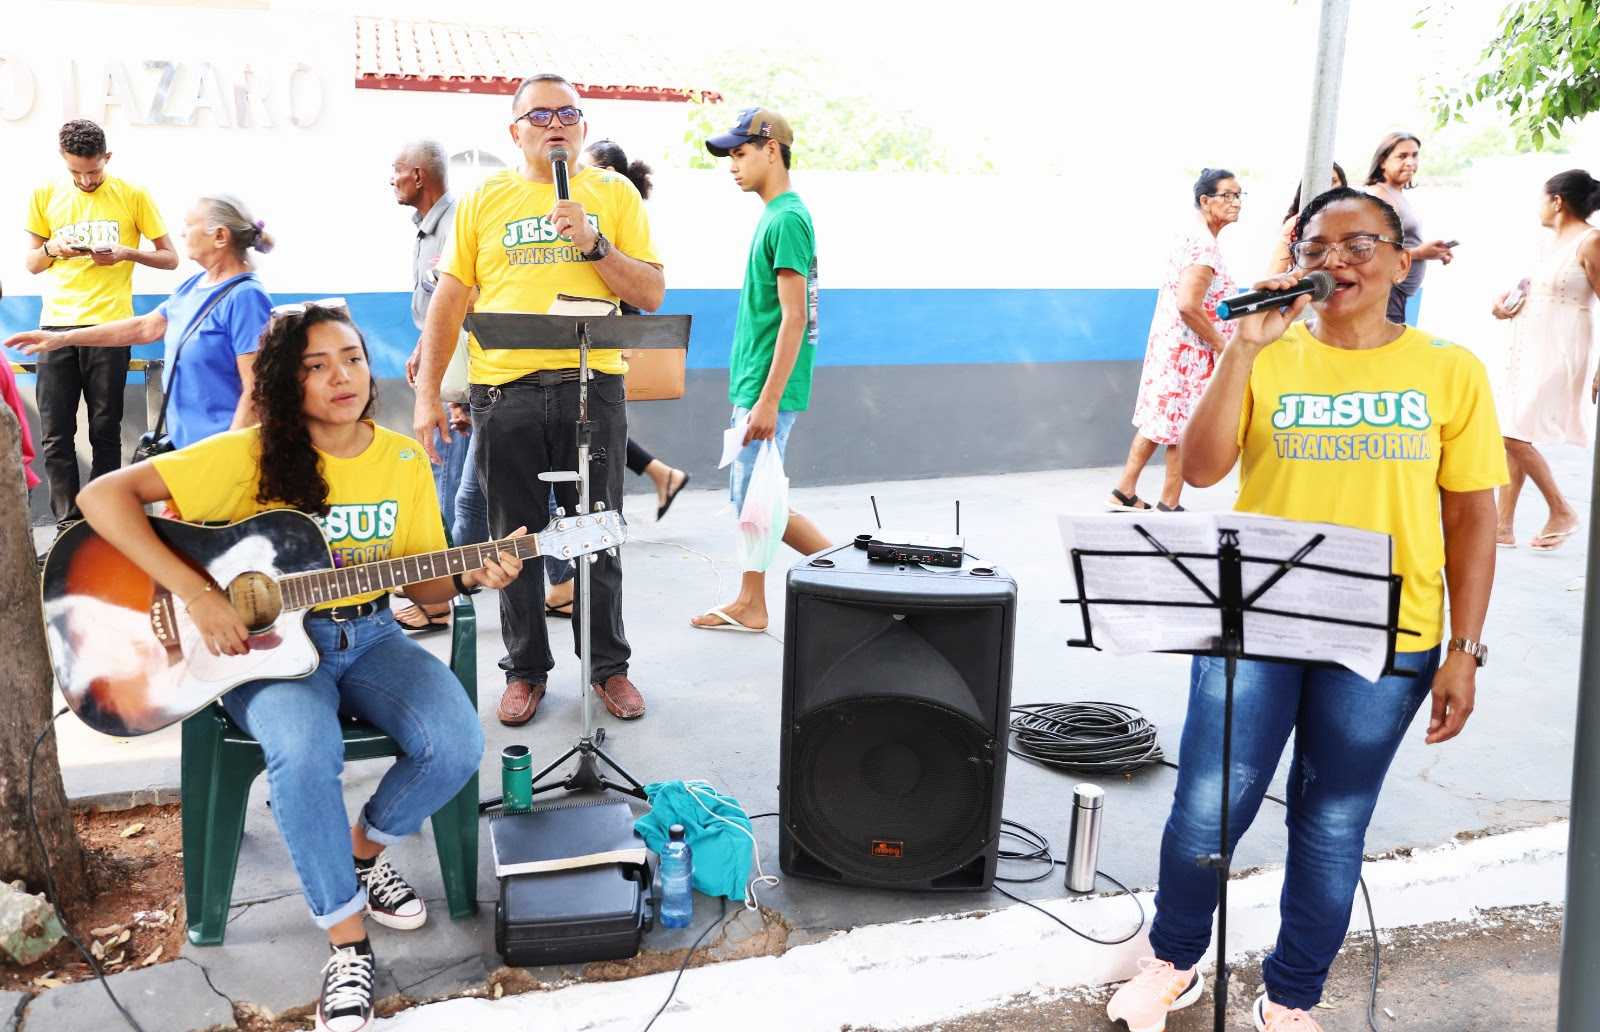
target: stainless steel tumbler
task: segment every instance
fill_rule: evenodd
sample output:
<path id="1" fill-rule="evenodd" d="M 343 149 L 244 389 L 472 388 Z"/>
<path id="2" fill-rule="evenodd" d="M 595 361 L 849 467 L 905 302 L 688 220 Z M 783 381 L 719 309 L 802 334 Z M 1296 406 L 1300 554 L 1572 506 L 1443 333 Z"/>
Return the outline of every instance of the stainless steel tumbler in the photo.
<path id="1" fill-rule="evenodd" d="M 1066 889 L 1075 892 L 1089 892 L 1095 889 L 1103 809 L 1104 791 L 1096 786 L 1084 783 L 1074 787 L 1065 880 Z"/>

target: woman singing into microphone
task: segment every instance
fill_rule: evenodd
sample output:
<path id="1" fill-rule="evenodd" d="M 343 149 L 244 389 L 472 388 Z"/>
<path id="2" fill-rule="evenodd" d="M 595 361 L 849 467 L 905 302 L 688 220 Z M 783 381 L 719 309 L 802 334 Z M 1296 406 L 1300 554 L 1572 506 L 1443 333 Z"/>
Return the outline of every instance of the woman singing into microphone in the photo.
<path id="1" fill-rule="evenodd" d="M 1368 827 L 1385 774 L 1417 710 L 1432 696 L 1425 741 L 1435 745 L 1457 736 L 1473 708 L 1476 671 L 1487 655 L 1480 641 L 1494 572 L 1495 488 L 1508 480 L 1505 457 L 1485 369 L 1469 351 L 1386 318 L 1390 290 L 1411 268 L 1396 210 L 1377 197 L 1342 187 L 1317 196 L 1300 216 L 1291 253 L 1296 270 L 1326 269 L 1336 283 L 1331 298 L 1311 304 L 1311 319 L 1293 323 L 1308 301 L 1242 318 L 1182 436 L 1183 479 L 1195 487 L 1216 484 L 1240 463 L 1238 510 L 1370 529 L 1393 536 L 1393 571 L 1403 577 L 1399 625 L 1421 635 L 1397 637 L 1394 674 L 1370 682 L 1347 670 L 1287 662 L 1239 660 L 1234 684 L 1233 765 L 1254 775 L 1230 778 L 1229 850 L 1250 826 L 1291 733 L 1294 751 L 1288 775 L 1288 842 L 1278 941 L 1262 965 L 1264 993 L 1253 1005 L 1255 1027 L 1263 1032 L 1321 1032 L 1310 1015 L 1347 930 Z M 1163 835 L 1150 960 L 1110 999 L 1107 1016 L 1133 1032 L 1161 1032 L 1168 1013 L 1196 1001 L 1205 985 L 1195 968 L 1209 945 L 1218 892 L 1215 873 L 1194 863 L 1219 844 L 1224 660 L 1194 658 L 1174 802 Z M 1303 395 L 1360 398 L 1361 423 L 1334 427 L 1315 407 L 1281 402 Z M 1322 460 L 1345 449 L 1280 447 L 1286 438 L 1356 436 L 1364 446 L 1349 459 Z M 1291 271 L 1256 286 L 1286 290 L 1298 277 Z M 1395 419 L 1400 394 L 1411 417 Z M 1444 633 L 1446 589 L 1450 596 L 1449 633 Z"/>

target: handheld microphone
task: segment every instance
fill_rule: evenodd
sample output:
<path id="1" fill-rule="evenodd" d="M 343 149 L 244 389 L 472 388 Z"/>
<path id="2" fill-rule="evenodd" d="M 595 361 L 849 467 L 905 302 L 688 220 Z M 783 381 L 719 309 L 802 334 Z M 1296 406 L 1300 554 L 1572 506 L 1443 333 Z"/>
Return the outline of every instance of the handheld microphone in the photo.
<path id="1" fill-rule="evenodd" d="M 570 200 L 570 188 L 567 162 L 569 158 L 568 151 L 563 147 L 558 145 L 551 148 L 548 154 L 554 176 L 554 183 L 558 200 Z"/>
<path id="2" fill-rule="evenodd" d="M 1243 292 L 1218 303 L 1216 307 L 1216 317 L 1223 320 L 1232 320 L 1254 313 L 1262 309 L 1285 306 L 1299 296 L 1309 294 L 1313 301 L 1326 301 L 1336 288 L 1336 282 L 1329 272 L 1320 269 L 1312 271 L 1290 288 L 1279 290 L 1266 289 Z"/>

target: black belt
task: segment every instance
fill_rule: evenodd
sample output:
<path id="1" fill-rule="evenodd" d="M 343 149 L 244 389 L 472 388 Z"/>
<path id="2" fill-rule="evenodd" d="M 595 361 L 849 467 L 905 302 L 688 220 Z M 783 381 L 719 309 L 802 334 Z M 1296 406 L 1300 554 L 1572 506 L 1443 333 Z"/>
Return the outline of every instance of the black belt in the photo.
<path id="1" fill-rule="evenodd" d="M 550 387 L 564 383 L 577 382 L 580 377 L 580 370 L 574 369 L 562 369 L 540 370 L 529 374 L 524 378 L 541 387 Z M 591 369 L 590 378 L 592 379 L 594 374 Z"/>
<path id="2" fill-rule="evenodd" d="M 337 606 L 310 611 L 310 618 L 327 619 L 342 622 L 372 615 L 390 607 L 390 596 L 386 593 L 368 602 L 355 605 Z"/>

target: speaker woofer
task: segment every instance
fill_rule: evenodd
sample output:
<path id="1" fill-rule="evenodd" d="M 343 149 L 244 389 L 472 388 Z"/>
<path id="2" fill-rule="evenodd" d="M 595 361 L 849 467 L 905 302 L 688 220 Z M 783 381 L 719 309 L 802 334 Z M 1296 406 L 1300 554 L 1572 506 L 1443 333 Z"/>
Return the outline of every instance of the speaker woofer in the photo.
<path id="1" fill-rule="evenodd" d="M 989 806 L 994 787 L 994 739 L 976 724 L 942 706 L 899 696 L 857 699 L 828 705 L 795 724 L 791 756 L 796 786 L 790 797 L 792 812 L 791 834 L 814 858 L 844 874 L 877 883 L 922 882 L 963 867 L 988 846 Z"/>

